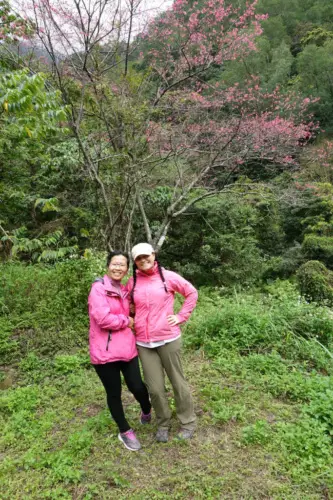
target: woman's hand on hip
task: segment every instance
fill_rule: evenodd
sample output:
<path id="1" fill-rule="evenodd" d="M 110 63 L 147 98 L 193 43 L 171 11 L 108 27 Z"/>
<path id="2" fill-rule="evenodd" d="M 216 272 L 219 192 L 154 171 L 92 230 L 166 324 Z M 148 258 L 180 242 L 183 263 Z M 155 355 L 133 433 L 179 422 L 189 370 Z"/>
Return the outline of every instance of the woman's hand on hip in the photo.
<path id="1" fill-rule="evenodd" d="M 132 329 L 133 331 L 134 325 L 134 319 L 131 317 L 129 317 L 129 322 L 128 327 Z"/>
<path id="2" fill-rule="evenodd" d="M 168 317 L 167 315 L 167 320 L 169 325 L 172 326 L 174 326 L 180 323 L 180 321 L 177 315 L 169 315 Z"/>

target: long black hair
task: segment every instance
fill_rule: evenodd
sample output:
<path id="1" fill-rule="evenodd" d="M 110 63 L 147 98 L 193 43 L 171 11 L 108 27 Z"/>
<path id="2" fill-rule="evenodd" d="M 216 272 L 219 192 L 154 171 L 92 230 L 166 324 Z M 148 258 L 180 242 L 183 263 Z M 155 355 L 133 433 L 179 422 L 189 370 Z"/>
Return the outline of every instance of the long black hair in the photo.
<path id="1" fill-rule="evenodd" d="M 168 291 L 165 279 L 162 268 L 158 260 L 156 258 L 155 261 L 157 264 L 159 274 L 164 286 L 165 292 L 167 293 Z M 134 261 L 133 266 L 133 287 L 131 293 L 131 298 L 134 303 L 134 292 L 136 284 L 137 278 L 136 270 L 138 269 Z"/>
<path id="2" fill-rule="evenodd" d="M 108 253 L 106 264 L 108 268 L 113 257 L 118 256 L 122 256 L 126 258 L 127 262 L 127 267 L 129 267 L 130 259 L 129 260 L 129 255 L 125 252 L 119 250 L 115 250 Z"/>

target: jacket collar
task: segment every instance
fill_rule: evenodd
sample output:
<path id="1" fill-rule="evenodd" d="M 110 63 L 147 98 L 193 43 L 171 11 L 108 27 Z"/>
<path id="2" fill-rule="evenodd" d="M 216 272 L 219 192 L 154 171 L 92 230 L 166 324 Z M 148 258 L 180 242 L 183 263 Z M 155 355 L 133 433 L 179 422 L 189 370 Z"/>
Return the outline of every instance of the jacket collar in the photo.
<path id="1" fill-rule="evenodd" d="M 149 272 L 144 272 L 138 269 L 137 270 L 137 274 L 141 276 L 148 277 L 152 276 L 156 274 L 158 274 L 158 266 L 156 261 L 155 260 L 153 268 L 148 271 Z"/>
<path id="2" fill-rule="evenodd" d="M 127 294 L 124 290 L 122 285 L 120 283 L 120 287 L 115 286 L 112 281 L 106 273 L 103 278 L 104 282 L 104 287 L 107 293 L 107 294 L 116 295 L 120 297 L 125 297 Z"/>

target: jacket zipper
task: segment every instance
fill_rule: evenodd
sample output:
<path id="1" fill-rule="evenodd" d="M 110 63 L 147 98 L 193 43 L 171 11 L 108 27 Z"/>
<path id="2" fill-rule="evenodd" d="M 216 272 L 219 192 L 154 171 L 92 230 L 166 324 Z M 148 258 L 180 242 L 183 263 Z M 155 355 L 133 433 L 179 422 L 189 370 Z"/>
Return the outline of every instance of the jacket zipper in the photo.
<path id="1" fill-rule="evenodd" d="M 106 351 L 108 351 L 109 343 L 112 339 L 112 334 L 111 330 L 109 330 L 108 335 L 108 337 L 106 347 Z"/>

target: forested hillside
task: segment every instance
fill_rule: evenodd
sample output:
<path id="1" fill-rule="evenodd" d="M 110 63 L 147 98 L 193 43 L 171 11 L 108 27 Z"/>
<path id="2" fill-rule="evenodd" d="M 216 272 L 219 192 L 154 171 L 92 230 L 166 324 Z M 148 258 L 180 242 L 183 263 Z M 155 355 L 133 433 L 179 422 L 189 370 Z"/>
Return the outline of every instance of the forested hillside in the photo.
<path id="1" fill-rule="evenodd" d="M 333 416 L 333 322 L 333 4 L 331 0 L 175 0 L 171 8 L 157 13 L 135 0 L 120 4 L 106 0 L 36 1 L 30 5 L 0 0 L 0 330 L 3 439 L 0 446 L 5 459 L 2 498 L 167 498 L 329 498 L 333 495 L 332 454 Z M 199 422 L 197 436 L 190 444 L 173 442 L 159 447 L 152 441 L 152 430 L 142 429 L 144 450 L 132 458 L 114 442 L 115 427 L 107 412 L 103 393 L 87 359 L 87 298 L 92 280 L 104 272 L 106 252 L 112 249 L 130 250 L 140 240 L 154 245 L 164 266 L 181 274 L 199 288 L 199 305 L 183 332 L 188 377 L 192 385 Z M 135 401 L 125 395 L 131 418 L 137 419 Z"/>

